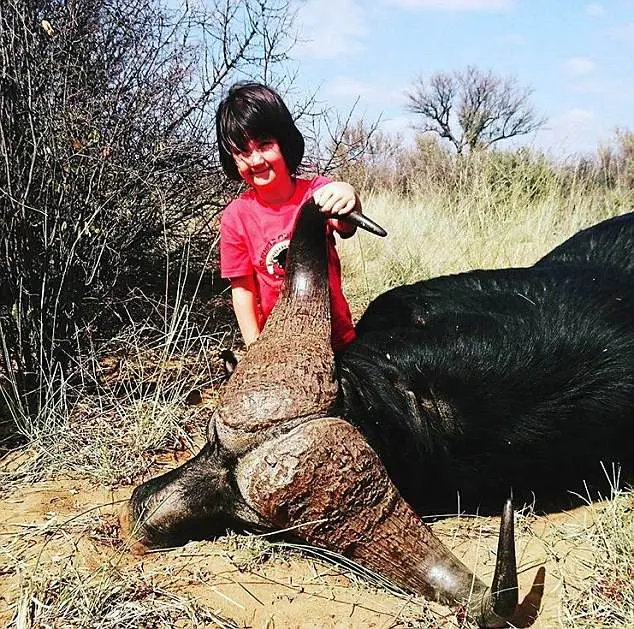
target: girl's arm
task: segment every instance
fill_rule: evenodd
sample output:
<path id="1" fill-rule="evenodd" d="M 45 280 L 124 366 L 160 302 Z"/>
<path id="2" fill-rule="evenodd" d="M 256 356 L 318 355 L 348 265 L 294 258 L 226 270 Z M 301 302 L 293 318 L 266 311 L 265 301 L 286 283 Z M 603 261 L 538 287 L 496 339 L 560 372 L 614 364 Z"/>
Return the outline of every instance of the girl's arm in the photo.
<path id="1" fill-rule="evenodd" d="M 244 342 L 247 347 L 257 339 L 261 331 L 258 323 L 255 279 L 251 276 L 242 276 L 244 277 L 231 278 L 232 300 L 233 307 Z"/>

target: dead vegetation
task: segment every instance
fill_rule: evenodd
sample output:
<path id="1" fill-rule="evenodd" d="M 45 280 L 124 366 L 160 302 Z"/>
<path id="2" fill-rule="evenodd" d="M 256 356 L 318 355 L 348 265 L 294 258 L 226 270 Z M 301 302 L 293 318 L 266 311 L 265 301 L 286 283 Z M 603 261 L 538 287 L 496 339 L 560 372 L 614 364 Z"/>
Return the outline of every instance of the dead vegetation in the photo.
<path id="1" fill-rule="evenodd" d="M 190 543 L 184 547 L 152 553 L 140 560 L 131 556 L 118 535 L 117 510 L 132 488 L 107 486 L 86 478 L 59 477 L 17 485 L 0 500 L 0 622 L 7 627 L 380 627 L 465 626 L 452 612 L 402 592 L 338 556 L 320 550 L 296 546 L 272 537 L 230 534 L 216 541 Z M 527 596 L 540 567 L 545 569 L 544 594 L 536 627 L 626 627 L 634 624 L 634 592 L 632 578 L 634 495 L 617 490 L 611 499 L 559 514 L 538 517 L 529 508 L 516 513 L 521 596 Z M 493 568 L 497 531 L 496 518 L 466 517 L 446 519 L 432 526 L 453 552 L 485 578 Z M 30 462 L 26 453 L 13 461 L 14 473 Z M 158 462 L 150 472 L 158 472 Z"/>
<path id="2" fill-rule="evenodd" d="M 223 376 L 218 356 L 220 348 L 235 343 L 224 327 L 204 339 L 192 334 L 185 318 L 165 336 L 140 334 L 138 328 L 116 339 L 84 375 L 84 390 L 66 415 L 53 416 L 26 446 L 5 453 L 0 466 L 0 624 L 12 627 L 388 627 L 465 626 L 454 613 L 403 593 L 339 557 L 314 549 L 294 546 L 275 538 L 230 534 L 217 541 L 191 543 L 182 548 L 150 554 L 141 560 L 132 557 L 118 535 L 117 510 L 137 482 L 176 466 L 197 451 L 204 440 L 206 420 Z M 539 600 L 539 585 L 531 591 L 540 568 L 546 569 L 537 627 L 634 626 L 634 589 L 632 577 L 634 550 L 634 495 L 624 490 L 617 472 L 610 471 L 611 497 L 570 512 L 537 515 L 527 506 L 516 513 L 521 596 Z M 523 259 L 527 262 L 591 217 L 570 216 L 562 223 L 547 205 L 533 215 L 535 222 L 516 223 L 511 236 L 501 241 L 497 252 L 482 246 L 483 228 L 495 229 L 495 223 L 477 223 L 469 213 L 450 218 L 431 207 L 419 217 L 420 231 L 403 232 L 398 250 L 386 246 L 382 252 L 368 249 L 365 242 L 346 243 L 364 252 L 365 269 L 355 272 L 375 289 L 375 269 L 386 268 L 385 257 L 398 256 L 391 268 L 412 272 L 448 262 L 442 255 L 467 254 L 455 264 L 496 263 L 478 256 L 496 254 L 499 265 L 519 253 L 512 241 L 522 242 Z M 486 580 L 493 568 L 498 523 L 496 518 L 462 517 L 434 522 L 434 530 L 460 559 Z M 443 235 L 458 227 L 463 226 L 462 238 L 451 251 L 436 245 L 415 249 L 412 239 L 416 233 Z M 401 211 L 388 213 L 392 203 L 367 207 L 370 215 L 385 219 L 393 234 L 399 235 Z M 369 293 L 359 289 L 360 309 Z M 417 258 L 408 262 L 407 253 L 417 251 Z"/>
<path id="3" fill-rule="evenodd" d="M 199 449 L 222 374 L 217 352 L 238 343 L 214 270 L 217 241 L 203 231 L 230 192 L 216 173 L 211 121 L 215 102 L 236 68 L 256 77 L 287 57 L 290 34 L 288 3 L 242 2 L 252 28 L 244 31 L 245 16 L 231 10 L 235 3 L 212 3 L 220 12 L 164 16 L 150 0 L 52 3 L 11 0 L 0 4 L 2 84 L 0 108 L 11 191 L 4 187 L 0 240 L 10 263 L 0 268 L 0 364 L 0 625 L 22 629 L 41 627 L 421 627 L 462 625 L 453 613 L 403 593 L 337 556 L 273 539 L 236 534 L 134 559 L 118 537 L 117 510 L 138 481 L 177 465 Z M 530 263 L 578 228 L 632 206 L 632 133 L 625 132 L 616 151 L 605 150 L 599 161 L 559 165 L 525 150 L 476 155 L 464 162 L 422 137 L 412 151 L 403 151 L 398 137 L 374 143 L 363 133 L 336 146 L 356 148 L 358 160 L 338 155 L 339 176 L 374 190 L 363 195 L 366 212 L 388 228 L 390 239 L 353 238 L 342 247 L 347 290 L 357 314 L 384 288 L 428 276 L 471 268 Z M 527 508 L 516 513 L 522 596 L 529 592 L 539 568 L 545 568 L 544 597 L 536 627 L 634 627 L 634 499 L 612 475 L 612 496 L 575 511 L 539 517 Z M 434 530 L 453 551 L 485 579 L 491 575 L 498 520 L 463 516 L 434 523 Z M 222 34 L 240 33 L 224 56 L 199 56 L 202 31 L 222 47 Z M 90 57 L 95 71 L 87 77 L 75 61 L 80 48 Z M 138 55 L 133 34 L 154 36 L 143 43 L 159 55 Z M 211 63 L 203 81 L 197 81 L 192 70 L 205 60 Z M 278 42 L 261 58 L 258 37 Z M 121 48 L 100 45 L 99 37 L 121 38 Z M 170 46 L 172 29 L 183 34 L 183 48 Z M 103 114 L 125 92 L 117 117 Z M 109 21 L 110 9 L 122 18 Z"/>

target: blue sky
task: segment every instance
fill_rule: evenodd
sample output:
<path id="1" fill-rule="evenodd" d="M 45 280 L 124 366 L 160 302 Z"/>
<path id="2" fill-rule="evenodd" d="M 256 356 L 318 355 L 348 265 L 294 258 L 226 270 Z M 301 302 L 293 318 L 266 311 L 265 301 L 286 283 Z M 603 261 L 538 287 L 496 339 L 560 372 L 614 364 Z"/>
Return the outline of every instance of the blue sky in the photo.
<path id="1" fill-rule="evenodd" d="M 465 68 L 469 64 L 504 75 L 514 75 L 522 85 L 534 89 L 532 100 L 538 112 L 548 118 L 545 128 L 525 138 L 524 142 L 557 155 L 567 155 L 592 151 L 612 138 L 616 128 L 634 129 L 634 0 L 606 0 L 602 2 L 547 0 L 293 0 L 299 8 L 297 22 L 303 41 L 292 53 L 298 67 L 298 87 L 308 90 L 317 88 L 320 100 L 345 113 L 359 97 L 358 112 L 369 120 L 381 115 L 386 129 L 408 132 L 417 117 L 406 111 L 404 94 L 416 76 Z"/>

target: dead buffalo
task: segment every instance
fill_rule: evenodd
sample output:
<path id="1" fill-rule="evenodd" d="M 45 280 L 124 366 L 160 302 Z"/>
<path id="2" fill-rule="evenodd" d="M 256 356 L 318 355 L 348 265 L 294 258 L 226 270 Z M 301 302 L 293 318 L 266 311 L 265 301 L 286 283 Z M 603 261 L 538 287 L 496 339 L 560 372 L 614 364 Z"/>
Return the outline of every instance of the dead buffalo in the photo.
<path id="1" fill-rule="evenodd" d="M 381 459 L 402 495 L 419 513 L 448 513 L 460 508 L 470 511 L 495 511 L 512 490 L 515 502 L 533 502 L 544 508 L 569 506 L 575 499 L 574 492 L 595 495 L 596 489 L 610 491 L 606 474 L 632 477 L 634 464 L 634 214 L 626 214 L 581 231 L 544 257 L 534 267 L 477 271 L 436 278 L 391 290 L 374 300 L 358 323 L 358 339 L 338 362 L 344 416 L 360 430 Z"/>
<path id="2" fill-rule="evenodd" d="M 222 533 L 227 527 L 260 531 L 291 528 L 310 543 L 339 551 L 411 590 L 447 604 L 462 607 L 480 626 L 503 626 L 516 610 L 517 597 L 512 508 L 508 500 L 502 515 L 498 561 L 492 587 L 485 586 L 438 541 L 416 513 L 455 497 L 456 491 L 477 505 L 529 487 L 540 490 L 544 464 L 554 485 L 570 478 L 582 457 L 568 449 L 577 448 L 593 461 L 625 459 L 632 431 L 633 385 L 632 287 L 611 264 L 546 260 L 531 269 L 475 272 L 394 289 L 373 302 L 359 324 L 359 339 L 335 362 L 330 345 L 325 229 L 319 212 L 311 202 L 301 211 L 289 251 L 285 287 L 264 331 L 231 376 L 209 421 L 207 446 L 185 465 L 136 488 L 122 518 L 123 533 L 132 535 L 138 551 Z M 546 441 L 555 438 L 562 448 L 551 462 L 553 449 Z M 604 404 L 600 418 L 588 417 Z"/>

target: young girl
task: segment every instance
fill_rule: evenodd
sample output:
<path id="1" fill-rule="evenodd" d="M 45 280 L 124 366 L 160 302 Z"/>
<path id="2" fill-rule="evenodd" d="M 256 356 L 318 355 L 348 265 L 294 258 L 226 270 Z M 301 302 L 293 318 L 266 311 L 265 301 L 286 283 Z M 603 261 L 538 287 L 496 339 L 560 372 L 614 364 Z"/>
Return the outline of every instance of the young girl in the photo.
<path id="1" fill-rule="evenodd" d="M 342 291 L 340 262 L 335 247 L 334 231 L 342 238 L 352 237 L 357 227 L 336 218 L 362 208 L 354 187 L 344 182 L 336 182 L 322 176 L 306 179 L 295 177 L 304 153 L 304 140 L 280 96 L 269 87 L 255 83 L 240 83 L 233 86 L 218 108 L 216 124 L 220 161 L 225 172 L 231 179 L 244 181 L 250 188 L 225 207 L 221 221 L 221 276 L 231 280 L 232 303 L 242 335 L 247 346 L 257 339 L 278 297 L 283 281 L 286 252 L 298 212 L 303 203 L 312 196 L 325 214 L 332 217 L 328 222 L 328 259 L 332 325 L 332 345 L 336 352 L 345 348 L 356 337 L 348 305 Z"/>

